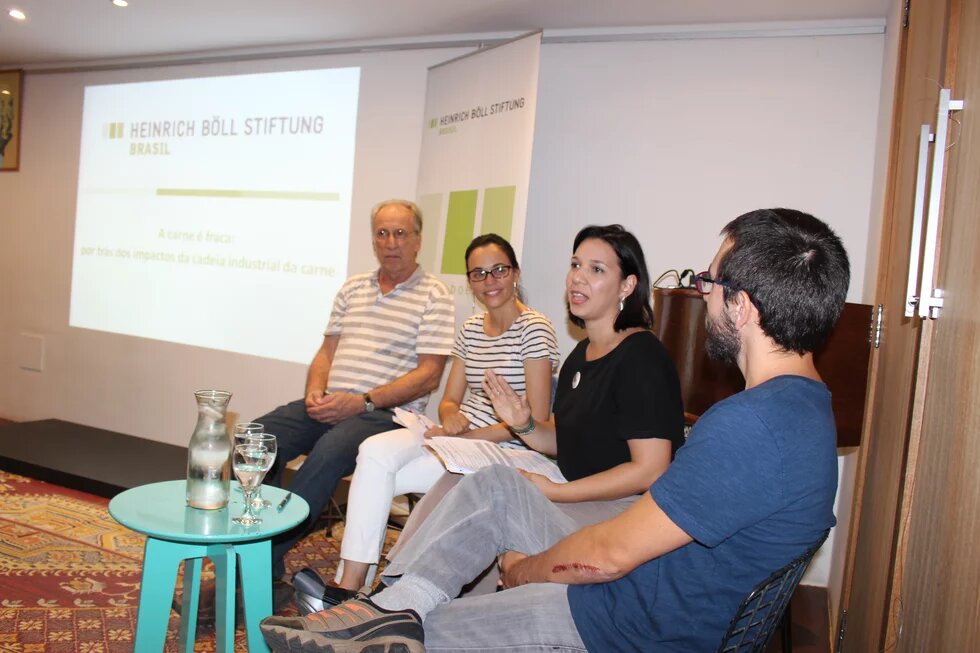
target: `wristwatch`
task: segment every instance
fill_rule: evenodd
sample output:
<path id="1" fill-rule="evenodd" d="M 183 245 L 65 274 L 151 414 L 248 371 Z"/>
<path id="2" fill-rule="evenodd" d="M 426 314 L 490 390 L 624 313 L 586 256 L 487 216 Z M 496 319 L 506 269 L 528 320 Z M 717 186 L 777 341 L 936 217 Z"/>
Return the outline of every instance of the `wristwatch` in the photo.
<path id="1" fill-rule="evenodd" d="M 369 413 L 375 410 L 375 405 L 370 397 L 369 393 L 364 393 L 363 396 L 365 412 Z"/>

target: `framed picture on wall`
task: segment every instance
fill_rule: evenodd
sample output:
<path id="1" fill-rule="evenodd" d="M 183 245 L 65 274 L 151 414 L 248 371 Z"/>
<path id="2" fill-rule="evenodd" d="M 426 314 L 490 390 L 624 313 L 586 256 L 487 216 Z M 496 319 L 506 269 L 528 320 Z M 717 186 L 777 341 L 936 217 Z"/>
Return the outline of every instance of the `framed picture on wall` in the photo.
<path id="1" fill-rule="evenodd" d="M 0 70 L 0 172 L 19 170 L 20 132 L 22 105 L 22 88 L 23 70 Z"/>

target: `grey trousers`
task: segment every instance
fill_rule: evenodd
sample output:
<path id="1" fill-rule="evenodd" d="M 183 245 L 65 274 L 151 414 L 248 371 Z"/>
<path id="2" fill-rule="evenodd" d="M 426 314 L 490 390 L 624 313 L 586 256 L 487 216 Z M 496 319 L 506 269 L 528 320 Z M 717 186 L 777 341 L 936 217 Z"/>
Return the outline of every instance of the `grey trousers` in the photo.
<path id="1" fill-rule="evenodd" d="M 391 584 L 403 575 L 422 577 L 449 596 L 457 596 L 463 586 L 492 564 L 498 555 L 508 550 L 536 555 L 582 527 L 610 518 L 626 509 L 637 497 L 613 501 L 555 505 L 512 468 L 494 466 L 467 477 L 448 493 L 384 572 L 385 582 Z M 432 652 L 461 651 L 585 651 L 568 607 L 566 584 L 532 584 L 492 594 L 456 599 L 430 612 L 425 621 L 425 647 Z"/>

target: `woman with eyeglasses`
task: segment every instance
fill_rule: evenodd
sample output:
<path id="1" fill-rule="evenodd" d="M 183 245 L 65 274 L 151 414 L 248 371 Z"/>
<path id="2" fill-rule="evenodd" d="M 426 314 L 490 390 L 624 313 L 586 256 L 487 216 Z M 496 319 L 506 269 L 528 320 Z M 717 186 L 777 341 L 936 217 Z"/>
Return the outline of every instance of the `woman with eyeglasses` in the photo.
<path id="1" fill-rule="evenodd" d="M 427 432 L 425 436 L 455 436 L 504 443 L 515 439 L 508 427 L 500 422 L 482 386 L 485 371 L 492 369 L 527 398 L 527 406 L 536 419 L 544 421 L 550 418 L 552 376 L 560 359 L 553 325 L 544 315 L 526 306 L 519 297 L 520 270 L 513 248 L 507 240 L 493 233 L 476 237 L 465 251 L 468 283 L 473 295 L 487 310 L 468 318 L 457 335 L 447 384 L 438 410 L 441 424 Z M 446 471 L 432 452 L 422 448 L 409 429 L 398 429 L 370 437 L 361 444 L 348 497 L 346 521 L 336 588 L 326 589 L 339 603 L 365 584 L 370 570 L 378 562 L 393 496 L 427 491 Z M 311 570 L 302 570 L 293 581 L 302 594 L 304 582 L 318 583 Z"/>

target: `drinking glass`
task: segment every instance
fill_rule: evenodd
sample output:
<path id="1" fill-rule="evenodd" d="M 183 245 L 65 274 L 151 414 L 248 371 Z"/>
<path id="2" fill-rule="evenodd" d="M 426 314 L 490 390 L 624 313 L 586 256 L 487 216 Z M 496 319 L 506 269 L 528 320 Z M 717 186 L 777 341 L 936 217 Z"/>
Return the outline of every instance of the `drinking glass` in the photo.
<path id="1" fill-rule="evenodd" d="M 243 422 L 241 423 L 236 423 L 234 427 L 234 445 L 242 444 L 246 444 L 246 437 L 252 435 L 264 432 L 264 425 L 254 422 Z M 236 491 L 241 492 L 241 487 L 239 486 Z M 256 496 L 259 496 L 260 491 L 259 489 Z"/>
<path id="2" fill-rule="evenodd" d="M 274 456 L 270 454 L 267 448 L 259 444 L 249 443 L 237 445 L 234 449 L 233 456 L 233 469 L 243 491 L 245 509 L 242 515 L 231 520 L 235 523 L 246 526 L 259 524 L 263 521 L 252 513 L 252 496 L 254 491 L 258 487 L 274 461 Z"/>
<path id="3" fill-rule="evenodd" d="M 264 427 L 262 424 L 253 422 L 246 422 L 242 423 L 235 423 L 234 432 L 236 438 L 247 434 L 260 433 L 264 432 Z"/>
<path id="4" fill-rule="evenodd" d="M 274 461 L 277 453 L 277 439 L 275 435 L 262 432 L 254 432 L 238 434 L 236 426 L 236 445 L 249 444 L 253 444 L 264 446 Z M 255 489 L 252 501 L 252 507 L 257 510 L 271 506 L 271 502 L 261 497 L 261 485 Z"/>

